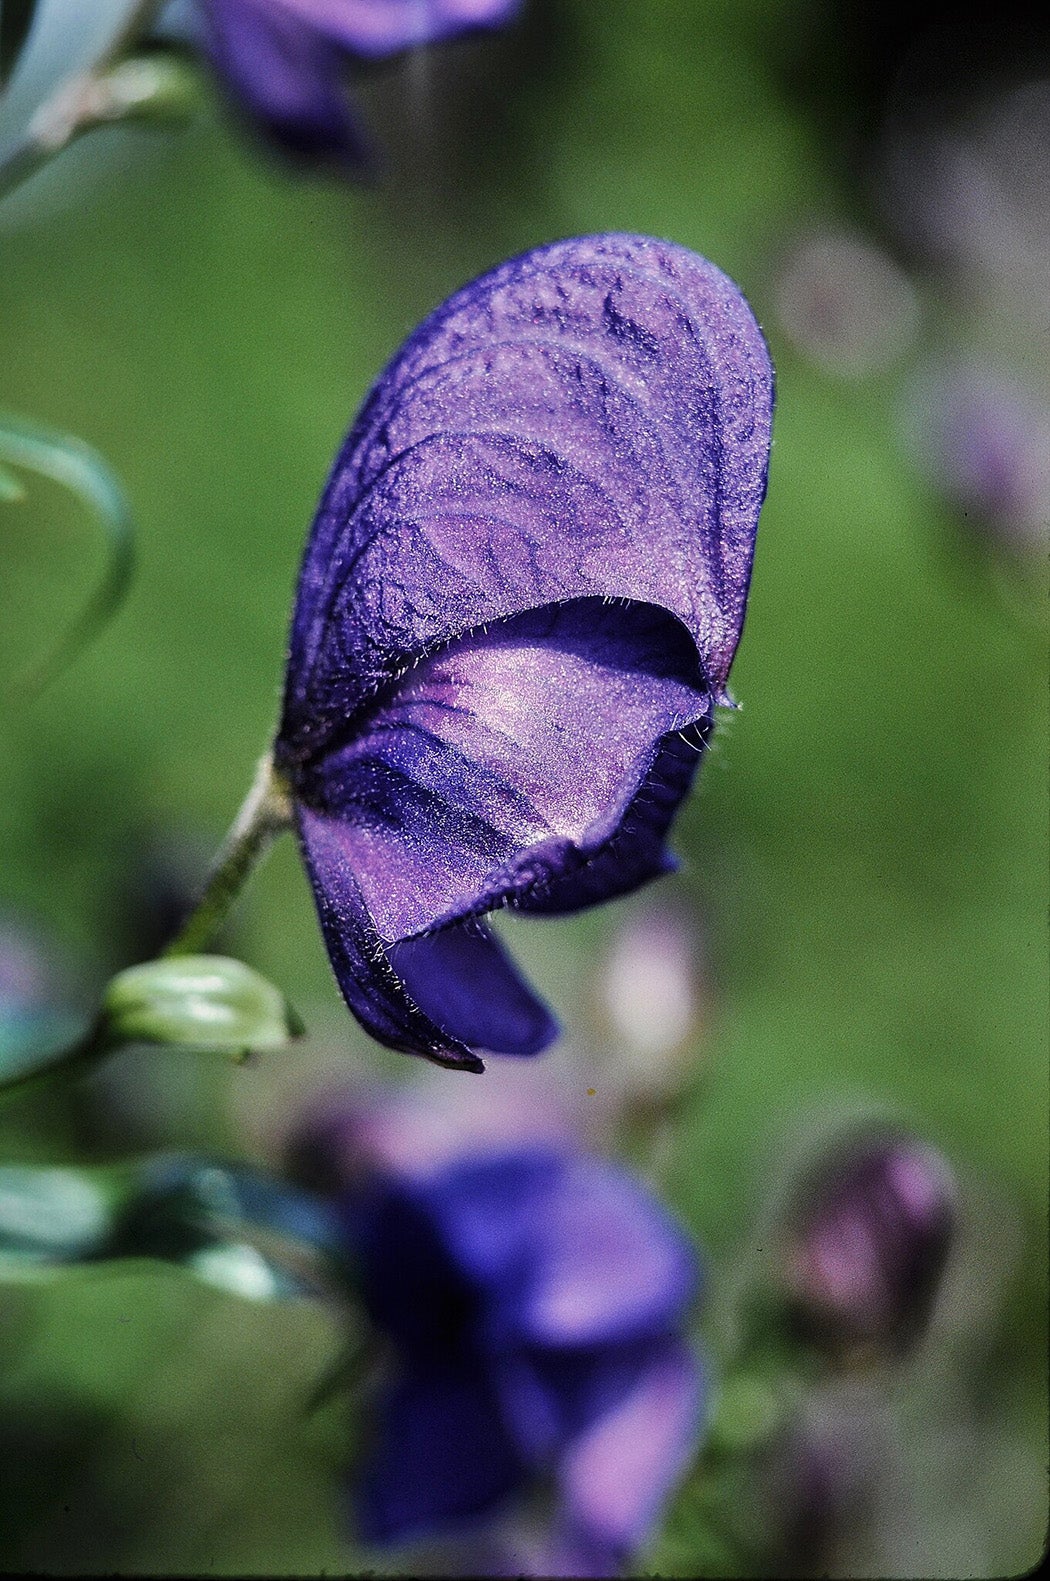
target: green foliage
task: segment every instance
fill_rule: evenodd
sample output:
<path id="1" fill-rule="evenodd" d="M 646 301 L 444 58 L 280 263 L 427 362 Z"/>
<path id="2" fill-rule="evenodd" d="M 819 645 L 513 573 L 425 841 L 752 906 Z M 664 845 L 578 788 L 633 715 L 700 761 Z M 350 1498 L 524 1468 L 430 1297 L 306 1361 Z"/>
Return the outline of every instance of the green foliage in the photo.
<path id="1" fill-rule="evenodd" d="M 329 1254 L 335 1239 L 326 1215 L 310 1198 L 258 1173 L 201 1159 L 164 1155 L 132 1163 L 85 1168 L 0 1165 L 0 1281 L 30 1279 L 75 1268 L 91 1268 L 127 1259 L 146 1259 L 174 1264 L 216 1289 L 252 1300 L 271 1301 L 317 1293 L 318 1286 L 305 1275 L 310 1253 Z M 266 1256 L 255 1240 L 270 1233 L 297 1248 L 291 1257 Z"/>
<path id="2" fill-rule="evenodd" d="M 104 577 L 88 603 L 33 676 L 20 678 L 19 691 L 36 692 L 62 671 L 118 611 L 130 587 L 134 568 L 134 525 L 131 509 L 118 479 L 101 456 L 79 440 L 8 414 L 0 414 L 0 459 L 63 484 L 94 514 L 107 540 L 107 565 Z M 25 493 L 15 476 L 5 469 L 0 474 L 0 499 L 20 501 Z"/>

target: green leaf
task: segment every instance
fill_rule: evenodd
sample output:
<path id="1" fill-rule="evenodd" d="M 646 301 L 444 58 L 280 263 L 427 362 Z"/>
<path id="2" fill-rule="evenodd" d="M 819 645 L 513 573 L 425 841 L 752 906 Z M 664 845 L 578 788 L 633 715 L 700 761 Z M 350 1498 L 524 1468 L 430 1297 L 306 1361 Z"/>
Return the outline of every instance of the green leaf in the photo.
<path id="1" fill-rule="evenodd" d="M 128 1261 L 147 1260 L 175 1265 L 206 1284 L 255 1302 L 319 1296 L 330 1282 L 332 1270 L 342 1251 L 339 1227 L 327 1204 L 263 1171 L 185 1155 L 162 1155 L 127 1164 L 81 1167 L 0 1166 L 0 1279 L 24 1281 Z"/>
<path id="2" fill-rule="evenodd" d="M 117 612 L 130 587 L 134 566 L 134 525 L 131 510 L 121 484 L 102 457 L 79 439 L 52 431 L 9 414 L 0 414 L 0 461 L 49 477 L 72 491 L 94 515 L 106 537 L 110 556 L 104 578 L 75 622 L 38 670 L 20 683 L 18 690 L 36 694 L 82 650 Z"/>
<path id="3" fill-rule="evenodd" d="M 262 976 L 238 960 L 216 955 L 167 956 L 123 971 L 109 983 L 103 997 L 102 1010 L 104 1033 L 113 1044 L 140 1041 L 222 1051 L 238 1056 L 285 1045 L 302 1027 L 282 994 Z"/>
<path id="4" fill-rule="evenodd" d="M 19 1264 L 32 1272 L 40 1267 L 93 1258 L 104 1245 L 113 1227 L 112 1202 L 96 1171 L 26 1166 L 4 1166 L 0 1168 L 0 1272 L 18 1271 Z"/>

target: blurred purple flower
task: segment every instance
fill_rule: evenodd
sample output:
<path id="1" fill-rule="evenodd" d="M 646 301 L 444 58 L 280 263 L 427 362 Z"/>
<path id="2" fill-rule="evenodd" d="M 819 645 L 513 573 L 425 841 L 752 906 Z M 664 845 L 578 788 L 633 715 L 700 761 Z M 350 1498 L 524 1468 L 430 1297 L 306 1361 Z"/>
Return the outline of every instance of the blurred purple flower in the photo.
<path id="1" fill-rule="evenodd" d="M 907 413 L 924 452 L 923 459 L 938 485 L 967 518 L 975 535 L 990 537 L 1002 547 L 1023 553 L 1045 548 L 1050 541 L 1050 403 L 1013 380 L 999 378 L 984 369 L 962 367 L 930 379 Z"/>
<path id="2" fill-rule="evenodd" d="M 804 1325 L 836 1348 L 902 1351 L 919 1336 L 930 1312 L 952 1241 L 956 1218 L 956 1187 L 947 1163 L 937 1151 L 901 1134 L 854 1137 L 815 1166 L 799 1190 L 782 1272 Z"/>
<path id="3" fill-rule="evenodd" d="M 754 1524 L 762 1559 L 763 1575 L 811 1577 L 863 1573 L 856 1565 L 856 1552 L 870 1545 L 879 1510 L 891 1488 L 900 1495 L 893 1476 L 900 1449 L 887 1418 L 885 1398 L 869 1379 L 844 1386 L 839 1380 L 807 1394 L 788 1423 L 758 1454 L 754 1479 L 759 1506 Z M 904 1501 L 898 1495 L 892 1506 L 897 1530 L 903 1532 L 910 1525 Z"/>
<path id="4" fill-rule="evenodd" d="M 61 1049 L 83 1031 L 83 1018 L 71 1006 L 69 973 L 44 941 L 14 917 L 0 914 L 0 1077 L 13 1077 L 27 1064 L 36 1064 L 40 1055 L 48 1051 Z"/>
<path id="5" fill-rule="evenodd" d="M 329 954 L 348 1006 L 380 1043 L 466 1069 L 484 1068 L 475 1050 L 533 1054 L 553 1040 L 557 1026 L 479 918 L 500 906 L 531 913 L 570 912 L 632 889 L 674 867 L 664 837 L 699 764 L 741 631 L 770 444 L 772 373 L 762 336 L 741 294 L 716 268 L 683 248 L 645 238 L 614 234 L 559 242 L 514 259 L 464 288 L 427 319 L 381 376 L 336 463 L 301 568 L 276 764 L 288 783 Z"/>
<path id="6" fill-rule="evenodd" d="M 328 1182 L 344 1180 L 340 1196 L 361 1295 L 374 1324 L 391 1341 L 395 1371 L 378 1398 L 375 1435 L 357 1476 L 356 1503 L 361 1534 L 376 1545 L 465 1535 L 483 1541 L 533 1491 L 552 1488 L 554 1505 L 541 1552 L 559 1555 L 556 1573 L 611 1574 L 647 1539 L 669 1489 L 694 1450 L 700 1426 L 700 1374 L 681 1332 L 698 1277 L 693 1249 L 666 1211 L 625 1171 L 546 1143 L 520 1144 L 474 1157 L 468 1146 L 430 1166 L 382 1167 L 382 1133 L 352 1113 L 315 1119 L 315 1157 L 328 1148 Z M 357 1153 L 357 1137 L 372 1151 L 366 1161 Z"/>
<path id="7" fill-rule="evenodd" d="M 799 235 L 781 262 L 776 283 L 777 310 L 783 327 L 796 346 L 827 373 L 859 380 L 891 365 L 914 340 L 919 318 L 917 295 L 908 279 L 889 256 L 865 238 L 820 230 Z"/>
<path id="8" fill-rule="evenodd" d="M 347 60 L 372 61 L 483 28 L 495 28 L 511 19 L 522 0 L 201 0 L 204 10 L 204 44 L 214 66 L 234 98 L 274 141 L 291 153 L 309 159 L 331 159 L 357 167 L 367 161 L 368 145 L 344 89 Z"/>

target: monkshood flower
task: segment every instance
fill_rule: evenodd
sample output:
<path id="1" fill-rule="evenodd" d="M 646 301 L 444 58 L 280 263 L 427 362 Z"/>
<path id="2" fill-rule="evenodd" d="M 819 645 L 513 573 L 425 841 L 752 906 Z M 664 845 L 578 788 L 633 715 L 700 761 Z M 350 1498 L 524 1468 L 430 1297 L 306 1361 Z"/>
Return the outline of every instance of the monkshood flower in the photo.
<path id="1" fill-rule="evenodd" d="M 783 1276 L 804 1327 L 837 1348 L 901 1352 L 916 1340 L 928 1318 L 952 1242 L 957 1216 L 957 1192 L 952 1173 L 941 1154 L 906 1135 L 889 1133 L 853 1137 L 818 1163 L 799 1188 L 784 1256 Z"/>
<path id="2" fill-rule="evenodd" d="M 616 234 L 561 241 L 515 258 L 460 290 L 416 330 L 379 379 L 335 464 L 306 552 L 294 611 L 283 713 L 273 759 L 290 798 L 332 965 L 349 1008 L 380 1043 L 465 1069 L 483 1069 L 477 1050 L 532 1055 L 553 1040 L 557 1028 L 481 918 L 502 906 L 532 915 L 570 912 L 631 890 L 673 868 L 664 838 L 697 769 L 740 635 L 771 440 L 772 372 L 759 327 L 736 287 L 711 264 L 673 243 Z"/>
<path id="3" fill-rule="evenodd" d="M 325 1160 L 331 1186 L 336 1180 L 358 1288 L 373 1323 L 390 1342 L 393 1370 L 378 1398 L 372 1439 L 356 1475 L 355 1500 L 360 1534 L 377 1545 L 484 1533 L 544 1487 L 552 1493 L 545 1556 L 560 1555 L 550 1573 L 614 1574 L 649 1536 L 667 1493 L 695 1448 L 699 1429 L 700 1373 L 681 1332 L 698 1277 L 692 1247 L 661 1205 L 625 1170 L 541 1140 L 473 1151 L 466 1140 L 406 1150 L 404 1139 L 362 1109 L 335 1107 L 319 1113 L 295 1150 Z"/>
<path id="4" fill-rule="evenodd" d="M 226 87 L 252 120 L 287 152 L 310 159 L 332 159 L 355 167 L 367 162 L 368 146 L 345 90 L 346 63 L 379 60 L 412 48 L 442 41 L 479 29 L 494 28 L 512 19 L 522 0 L 202 0 L 205 48 Z"/>

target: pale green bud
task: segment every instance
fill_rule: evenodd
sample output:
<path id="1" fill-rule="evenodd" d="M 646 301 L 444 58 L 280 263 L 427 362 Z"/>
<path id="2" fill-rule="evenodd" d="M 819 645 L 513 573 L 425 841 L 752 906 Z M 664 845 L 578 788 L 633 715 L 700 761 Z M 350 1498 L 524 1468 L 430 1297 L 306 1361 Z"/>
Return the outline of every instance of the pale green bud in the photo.
<path id="1" fill-rule="evenodd" d="M 218 1050 L 238 1055 L 281 1046 L 303 1031 L 300 1021 L 282 994 L 259 974 L 238 960 L 213 954 L 162 958 L 122 971 L 108 985 L 102 1003 L 102 1025 L 107 1041 L 121 1043 L 140 1041 Z"/>

